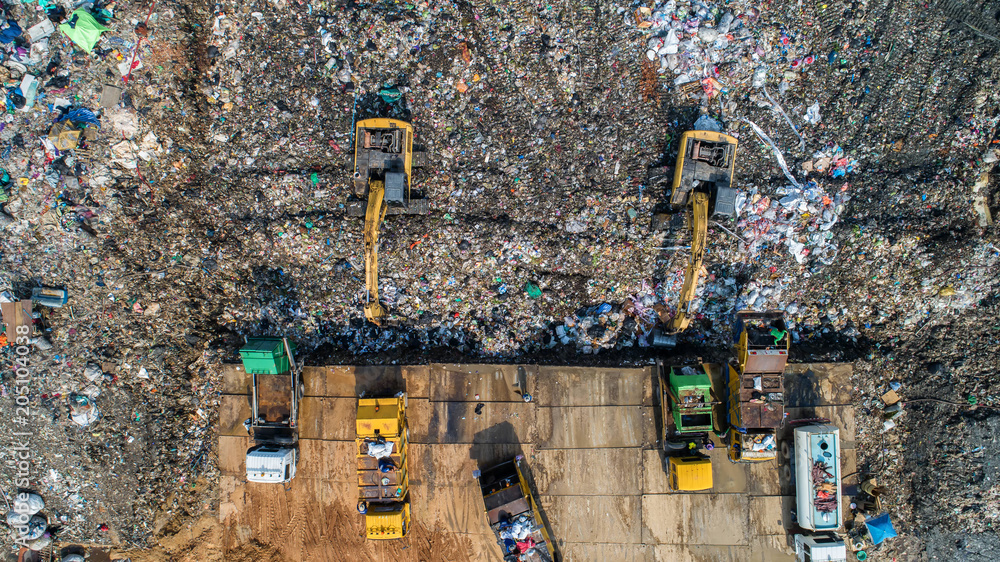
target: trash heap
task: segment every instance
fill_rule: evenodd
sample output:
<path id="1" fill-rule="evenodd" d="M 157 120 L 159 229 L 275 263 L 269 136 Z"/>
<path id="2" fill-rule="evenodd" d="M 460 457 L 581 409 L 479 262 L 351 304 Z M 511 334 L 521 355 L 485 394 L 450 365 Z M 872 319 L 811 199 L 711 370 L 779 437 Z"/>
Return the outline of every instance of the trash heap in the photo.
<path id="1" fill-rule="evenodd" d="M 749 55 L 757 56 L 753 32 L 743 22 L 756 22 L 760 10 L 751 7 L 743 8 L 743 4 L 723 4 L 669 0 L 656 4 L 655 8 L 641 7 L 624 15 L 626 24 L 636 26 L 648 35 L 646 56 L 649 61 L 658 63 L 657 73 L 672 74 L 673 86 L 690 91 L 689 86 L 698 86 L 709 97 L 729 91 L 719 66 L 732 64 Z"/>
<path id="2" fill-rule="evenodd" d="M 770 196 L 761 194 L 758 187 L 752 186 L 738 196 L 737 207 L 740 216 L 736 227 L 745 242 L 745 247 L 741 247 L 753 257 L 766 249 L 784 246 L 800 265 L 804 265 L 810 257 L 824 265 L 829 265 L 838 254 L 832 230 L 850 198 L 848 191 L 849 184 L 843 184 L 832 197 L 815 181 L 810 181 L 800 187 L 790 186 L 779 188 L 773 191 Z"/>
<path id="3" fill-rule="evenodd" d="M 4 113 L 0 122 L 0 253 L 5 261 L 0 286 L 6 332 L 0 335 L 0 358 L 5 372 L 13 373 L 27 361 L 30 418 L 6 417 L 2 423 L 8 436 L 29 423 L 32 464 L 27 486 L 47 495 L 48 529 L 58 528 L 58 540 L 141 545 L 150 537 L 151 524 L 169 493 L 185 503 L 193 496 L 190 485 L 206 468 L 212 394 L 210 385 L 194 393 L 175 377 L 201 355 L 183 339 L 165 344 L 163 335 L 185 324 L 161 313 L 161 291 L 149 285 L 166 276 L 164 267 L 148 270 L 133 256 L 163 251 L 166 246 L 143 244 L 135 234 L 162 212 L 171 181 L 189 177 L 193 144 L 184 91 L 192 37 L 182 30 L 173 8 L 160 4 L 138 6 L 102 1 L 75 4 L 58 1 L 27 3 L 7 1 L 0 6 L 0 82 Z M 14 401 L 21 385 L 12 376 L 0 382 L 0 394 Z M 31 326 L 30 344 L 18 351 L 16 328 Z M 13 483 L 16 452 L 9 452 L 3 477 Z"/>

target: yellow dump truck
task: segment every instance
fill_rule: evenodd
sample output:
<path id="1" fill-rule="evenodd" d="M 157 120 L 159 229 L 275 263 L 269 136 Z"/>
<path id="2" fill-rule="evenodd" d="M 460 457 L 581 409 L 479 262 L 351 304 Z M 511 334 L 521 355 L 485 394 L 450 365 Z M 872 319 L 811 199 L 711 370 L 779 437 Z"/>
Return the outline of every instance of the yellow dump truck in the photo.
<path id="1" fill-rule="evenodd" d="M 405 393 L 396 397 L 359 399 L 356 423 L 357 434 L 356 443 L 357 468 L 359 491 L 358 511 L 365 516 L 366 537 L 370 539 L 398 539 L 407 535 L 410 525 L 410 513 L 407 460 L 408 452 L 408 430 L 405 417 L 406 401 Z"/>
<path id="2" fill-rule="evenodd" d="M 550 534 L 522 470 L 523 456 L 519 455 L 513 460 L 507 461 L 485 470 L 476 472 L 484 499 L 487 523 L 493 532 L 502 551 L 504 562 L 551 562 L 555 560 Z"/>
<path id="3" fill-rule="evenodd" d="M 728 435 L 730 459 L 736 462 L 757 462 L 773 460 L 777 455 L 776 430 L 782 425 L 784 418 L 784 371 L 788 358 L 790 337 L 781 311 L 763 312 L 742 311 L 737 313 L 734 330 L 736 365 L 728 365 L 729 406 L 728 411 L 729 435 Z"/>

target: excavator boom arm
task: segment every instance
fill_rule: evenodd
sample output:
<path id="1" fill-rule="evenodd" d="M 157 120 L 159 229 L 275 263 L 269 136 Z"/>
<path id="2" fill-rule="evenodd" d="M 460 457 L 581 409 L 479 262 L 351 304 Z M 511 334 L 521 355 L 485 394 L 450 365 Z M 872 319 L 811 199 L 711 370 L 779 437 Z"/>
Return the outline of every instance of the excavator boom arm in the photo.
<path id="1" fill-rule="evenodd" d="M 377 325 L 381 325 L 381 320 L 386 313 L 379 300 L 378 279 L 378 240 L 380 227 L 386 213 L 386 205 L 384 201 L 384 182 L 377 180 L 372 180 L 369 184 L 369 189 L 365 220 L 364 235 L 365 276 L 367 295 L 367 299 L 363 306 L 367 319 Z"/>
<path id="2" fill-rule="evenodd" d="M 691 209 L 691 224 L 692 232 L 691 257 L 686 271 L 685 280 L 680 295 L 677 312 L 670 323 L 670 331 L 675 333 L 685 330 L 691 321 L 688 310 L 694 298 L 702 268 L 707 241 L 707 233 L 709 202 L 708 194 L 701 192 L 697 192 L 693 195 Z"/>

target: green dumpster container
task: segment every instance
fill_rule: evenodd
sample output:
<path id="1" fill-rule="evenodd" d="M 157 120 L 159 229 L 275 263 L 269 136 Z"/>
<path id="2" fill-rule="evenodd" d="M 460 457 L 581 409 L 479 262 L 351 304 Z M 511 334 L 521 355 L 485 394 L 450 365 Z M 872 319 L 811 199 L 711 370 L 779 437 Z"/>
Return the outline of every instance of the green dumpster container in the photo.
<path id="1" fill-rule="evenodd" d="M 711 392 L 712 384 L 710 377 L 702 365 L 693 368 L 693 373 L 687 374 L 680 368 L 671 367 L 669 382 L 673 395 L 682 404 L 672 404 L 672 412 L 677 432 L 682 434 L 687 433 L 713 431 L 713 413 Z M 680 407 L 684 405 L 692 405 L 687 407 Z"/>
<path id="2" fill-rule="evenodd" d="M 280 374 L 290 370 L 290 362 L 281 338 L 263 337 L 265 338 L 250 338 L 240 351 L 241 358 L 246 372 L 260 374 Z M 294 355 L 296 347 L 294 343 L 289 343 Z"/>

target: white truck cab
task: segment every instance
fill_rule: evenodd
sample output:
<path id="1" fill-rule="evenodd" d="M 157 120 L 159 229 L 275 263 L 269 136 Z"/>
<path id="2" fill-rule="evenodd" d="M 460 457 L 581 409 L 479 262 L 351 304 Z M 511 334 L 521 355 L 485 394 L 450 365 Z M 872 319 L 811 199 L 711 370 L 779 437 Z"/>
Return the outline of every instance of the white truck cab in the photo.
<path id="1" fill-rule="evenodd" d="M 246 476 L 248 481 L 260 483 L 284 483 L 290 481 L 296 475 L 297 449 L 263 445 L 251 448 L 247 453 L 246 460 Z"/>
<path id="2" fill-rule="evenodd" d="M 794 539 L 796 562 L 847 562 L 847 551 L 845 543 L 834 534 L 809 535 L 795 534 Z"/>

